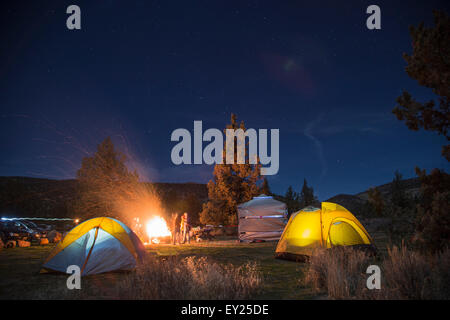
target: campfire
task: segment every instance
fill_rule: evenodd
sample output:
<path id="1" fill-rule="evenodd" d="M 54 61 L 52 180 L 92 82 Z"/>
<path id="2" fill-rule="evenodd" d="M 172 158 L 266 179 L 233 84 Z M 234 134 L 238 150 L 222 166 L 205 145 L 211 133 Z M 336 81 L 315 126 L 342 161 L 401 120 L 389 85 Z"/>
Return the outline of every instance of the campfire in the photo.
<path id="1" fill-rule="evenodd" d="M 170 242 L 171 233 L 168 227 L 166 222 L 162 217 L 156 216 L 155 216 L 148 221 L 146 225 L 146 231 L 148 238 L 148 243 L 145 244 L 158 244 L 162 242 Z"/>

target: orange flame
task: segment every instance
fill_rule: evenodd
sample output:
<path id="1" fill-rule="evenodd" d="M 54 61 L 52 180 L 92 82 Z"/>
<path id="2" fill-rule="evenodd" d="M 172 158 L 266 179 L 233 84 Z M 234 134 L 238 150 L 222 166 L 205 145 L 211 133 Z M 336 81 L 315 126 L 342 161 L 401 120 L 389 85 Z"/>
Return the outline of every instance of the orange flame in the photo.
<path id="1" fill-rule="evenodd" d="M 171 236 L 171 233 L 168 227 L 166 222 L 162 217 L 156 216 L 155 216 L 147 222 L 146 227 L 146 231 L 148 236 L 150 240 L 162 237 L 166 237 Z"/>

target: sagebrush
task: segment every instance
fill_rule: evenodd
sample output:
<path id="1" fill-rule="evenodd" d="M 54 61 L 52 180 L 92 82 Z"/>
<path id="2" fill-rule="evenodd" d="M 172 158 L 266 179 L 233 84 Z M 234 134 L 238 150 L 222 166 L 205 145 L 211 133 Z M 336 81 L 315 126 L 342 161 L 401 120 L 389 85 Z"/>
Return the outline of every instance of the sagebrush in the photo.
<path id="1" fill-rule="evenodd" d="M 318 250 L 312 255 L 305 279 L 306 284 L 310 284 L 317 293 L 326 293 L 330 299 L 383 299 L 408 300 L 429 299 L 450 299 L 450 250 L 445 250 L 438 254 L 425 254 L 402 247 L 393 246 L 383 260 L 373 258 L 362 252 L 343 247 L 330 250 Z M 366 273 L 367 267 L 372 264 L 379 265 L 381 269 L 381 290 L 368 290 L 366 284 L 368 276 Z"/>

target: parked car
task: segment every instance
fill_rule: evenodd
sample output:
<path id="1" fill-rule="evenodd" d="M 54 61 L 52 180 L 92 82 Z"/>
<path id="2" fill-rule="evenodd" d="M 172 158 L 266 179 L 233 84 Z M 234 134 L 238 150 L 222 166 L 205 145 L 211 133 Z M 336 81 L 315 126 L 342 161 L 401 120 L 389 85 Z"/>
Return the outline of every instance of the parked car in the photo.
<path id="1" fill-rule="evenodd" d="M 31 234 L 28 229 L 19 223 L 15 221 L 7 221 L 1 220 L 0 223 L 0 236 L 5 243 L 9 240 L 27 240 L 31 239 Z"/>
<path id="2" fill-rule="evenodd" d="M 33 221 L 27 220 L 22 220 L 18 221 L 20 222 L 27 226 L 31 232 L 31 233 L 35 235 L 35 238 L 41 238 L 46 237 L 46 236 L 48 232 L 47 230 L 39 226 L 35 223 Z"/>
<path id="3" fill-rule="evenodd" d="M 43 237 L 46 237 L 46 232 L 41 231 L 35 224 L 29 221 L 19 220 L 0 220 L 0 236 L 3 242 L 10 240 L 22 240 L 29 241 L 38 240 Z"/>
<path id="4" fill-rule="evenodd" d="M 38 224 L 38 226 L 41 230 L 46 231 L 47 231 L 47 233 L 52 230 L 56 228 L 55 227 L 51 225 L 45 224 Z"/>

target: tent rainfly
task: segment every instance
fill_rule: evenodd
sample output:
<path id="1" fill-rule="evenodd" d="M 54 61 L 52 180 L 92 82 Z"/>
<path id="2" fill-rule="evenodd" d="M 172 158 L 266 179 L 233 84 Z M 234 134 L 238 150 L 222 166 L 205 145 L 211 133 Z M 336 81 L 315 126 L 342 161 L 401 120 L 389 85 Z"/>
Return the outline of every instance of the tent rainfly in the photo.
<path id="1" fill-rule="evenodd" d="M 137 261 L 142 260 L 145 254 L 145 247 L 135 233 L 127 226 L 120 221 L 109 217 L 100 217 L 88 220 L 74 227 L 55 247 L 43 265 L 41 273 L 54 272 L 59 272 L 66 273 L 68 266 L 75 265 L 80 268 L 82 276 L 120 270 L 130 270 L 136 267 Z"/>
<path id="2" fill-rule="evenodd" d="M 239 240 L 243 242 L 268 241 L 275 241 L 279 240 L 287 221 L 287 209 L 285 203 L 273 199 L 273 197 L 262 194 L 245 203 L 241 204 L 237 207 L 239 219 L 238 232 L 239 230 Z"/>
<path id="3" fill-rule="evenodd" d="M 321 208 L 308 207 L 292 214 L 277 246 L 276 253 L 277 258 L 300 261 L 311 255 L 314 249 L 319 247 L 326 248 L 331 248 L 339 246 L 350 246 L 364 249 L 370 252 L 374 252 L 376 250 L 369 234 L 364 227 L 352 213 L 343 207 L 334 203 L 322 202 Z"/>

